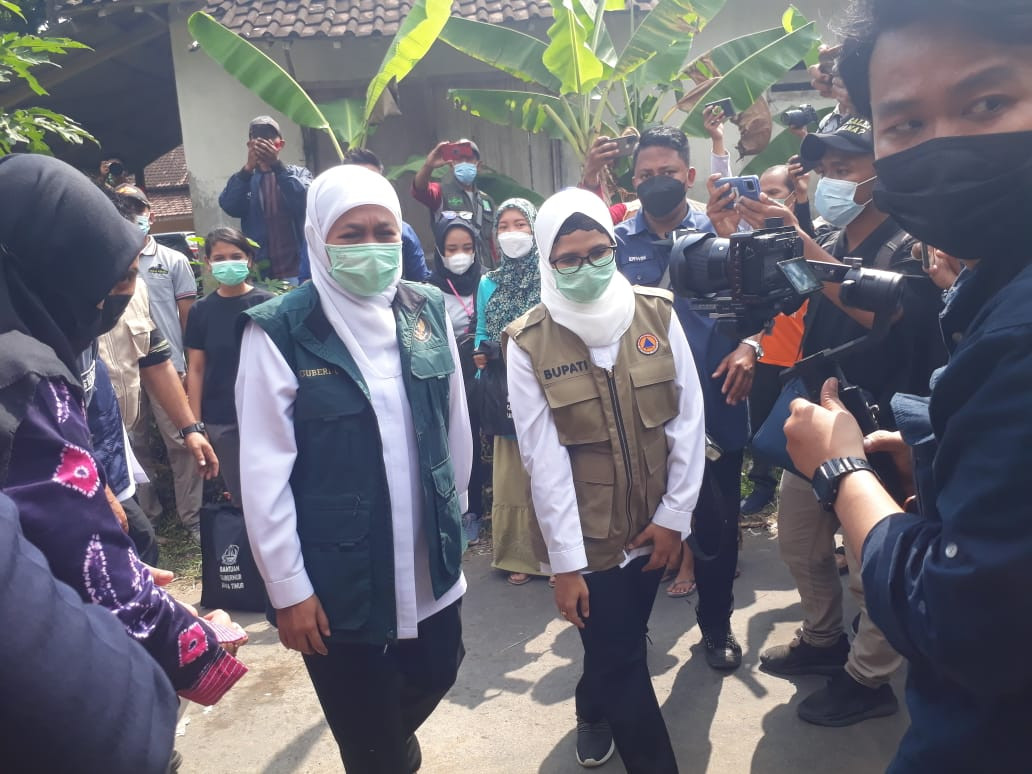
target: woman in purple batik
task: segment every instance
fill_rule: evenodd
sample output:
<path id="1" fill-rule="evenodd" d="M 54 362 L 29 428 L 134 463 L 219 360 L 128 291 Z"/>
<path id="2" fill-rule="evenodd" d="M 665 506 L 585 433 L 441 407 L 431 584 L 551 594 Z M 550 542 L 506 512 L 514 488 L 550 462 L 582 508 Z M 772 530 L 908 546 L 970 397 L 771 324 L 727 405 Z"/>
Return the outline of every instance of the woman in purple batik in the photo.
<path id="1" fill-rule="evenodd" d="M 125 307 L 135 284 L 136 259 L 143 242 L 139 231 L 121 217 L 107 197 L 79 172 L 56 159 L 32 155 L 13 155 L 0 159 L 0 344 L 0 489 L 18 505 L 23 534 L 44 553 L 56 578 L 72 586 L 84 600 L 110 608 L 131 636 L 143 645 L 164 670 L 181 696 L 203 704 L 214 704 L 247 670 L 232 654 L 246 635 L 223 614 L 216 615 L 217 622 L 200 619 L 156 586 L 112 512 L 105 495 L 105 479 L 93 456 L 75 357 L 101 333 L 111 328 Z"/>

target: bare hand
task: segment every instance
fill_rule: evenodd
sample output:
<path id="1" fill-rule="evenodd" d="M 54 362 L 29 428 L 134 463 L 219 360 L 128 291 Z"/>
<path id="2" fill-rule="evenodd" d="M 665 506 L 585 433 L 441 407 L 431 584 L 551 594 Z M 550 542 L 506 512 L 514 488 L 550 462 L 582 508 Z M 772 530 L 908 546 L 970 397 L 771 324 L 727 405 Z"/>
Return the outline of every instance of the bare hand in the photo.
<path id="1" fill-rule="evenodd" d="M 487 356 L 483 354 L 473 354 L 473 360 L 474 364 L 477 369 L 482 370 L 487 367 L 488 360 Z"/>
<path id="2" fill-rule="evenodd" d="M 652 523 L 635 537 L 628 546 L 628 550 L 637 548 L 649 543 L 653 543 L 653 551 L 647 564 L 642 568 L 642 572 L 660 569 L 673 570 L 679 568 L 681 557 L 681 534 L 677 531 Z"/>
<path id="3" fill-rule="evenodd" d="M 901 433 L 878 430 L 864 438 L 864 447 L 867 454 L 882 453 L 889 455 L 903 485 L 903 496 L 908 497 L 914 494 L 913 487 L 914 478 L 913 461 L 910 448 L 903 440 Z"/>
<path id="4" fill-rule="evenodd" d="M 788 160 L 788 172 L 793 180 L 795 197 L 796 203 L 802 203 L 808 201 L 808 194 L 810 186 L 810 180 L 809 173 L 804 167 L 801 157 L 797 154 Z"/>
<path id="5" fill-rule="evenodd" d="M 722 142 L 724 138 L 724 129 L 723 124 L 729 117 L 722 111 L 717 115 L 715 111 L 715 106 L 711 106 L 704 109 L 702 115 L 705 129 L 713 142 Z"/>
<path id="6" fill-rule="evenodd" d="M 727 374 L 722 390 L 729 405 L 735 405 L 748 397 L 753 382 L 757 357 L 756 350 L 749 345 L 743 343 L 721 361 L 711 378 L 715 379 Z"/>
<path id="7" fill-rule="evenodd" d="M 220 642 L 221 647 L 231 655 L 235 656 L 240 647 L 248 642 L 248 637 L 245 631 L 236 623 L 231 618 L 228 613 L 220 609 L 216 609 L 205 615 L 203 619 L 219 626 L 237 631 L 240 635 L 239 639 L 226 642 Z"/>
<path id="8" fill-rule="evenodd" d="M 619 151 L 619 146 L 615 141 L 606 136 L 599 136 L 593 143 L 587 155 L 582 176 L 582 184 L 591 187 L 601 185 L 601 174 L 603 169 L 611 165 Z"/>
<path id="9" fill-rule="evenodd" d="M 247 142 L 247 158 L 244 167 L 245 170 L 252 173 L 258 165 L 258 155 L 255 146 L 255 140 L 252 139 Z"/>
<path id="10" fill-rule="evenodd" d="M 738 197 L 735 208 L 740 218 L 746 221 L 753 229 L 760 229 L 765 228 L 766 220 L 772 218 L 780 218 L 786 226 L 798 227 L 798 221 L 792 209 L 771 199 L 767 194 L 760 192 L 760 202 L 746 197 Z"/>
<path id="11" fill-rule="evenodd" d="M 829 459 L 852 456 L 866 459 L 866 454 L 863 435 L 855 419 L 838 399 L 838 379 L 832 378 L 825 382 L 821 395 L 821 406 L 800 398 L 791 403 L 791 414 L 784 427 L 787 440 L 787 450 L 796 467 L 802 474 L 811 479 L 818 467 Z"/>
<path id="12" fill-rule="evenodd" d="M 723 177 L 719 174 L 712 174 L 707 181 L 707 189 L 709 196 L 706 213 L 718 235 L 725 238 L 737 232 L 741 218 L 739 214 L 734 208 L 728 209 L 727 205 L 735 201 L 736 193 L 729 182 L 717 187 L 715 182 Z"/>
<path id="13" fill-rule="evenodd" d="M 586 627 L 583 619 L 589 618 L 589 591 L 583 576 L 576 572 L 556 573 L 555 599 L 560 615 L 579 629 Z"/>
<path id="14" fill-rule="evenodd" d="M 175 575 L 173 571 L 154 567 L 147 564 L 143 563 L 150 573 L 153 581 L 156 586 L 163 587 L 169 584 L 175 579 Z"/>
<path id="15" fill-rule="evenodd" d="M 197 461 L 199 474 L 206 480 L 210 480 L 216 477 L 219 471 L 219 462 L 215 452 L 207 438 L 201 432 L 188 433 L 184 439 L 184 444 Z"/>
<path id="16" fill-rule="evenodd" d="M 281 642 L 286 648 L 298 651 L 306 655 L 328 655 L 328 650 L 322 638 L 331 636 L 328 619 L 317 596 L 313 595 L 296 605 L 276 610 L 276 622 Z"/>
<path id="17" fill-rule="evenodd" d="M 434 169 L 446 166 L 449 162 L 444 159 L 441 152 L 444 147 L 450 145 L 452 141 L 448 140 L 438 143 L 430 152 L 425 161 L 425 166 Z"/>
<path id="18" fill-rule="evenodd" d="M 943 290 L 949 289 L 953 286 L 963 267 L 960 260 L 949 255 L 938 249 L 929 247 L 930 265 L 926 272 L 936 286 Z"/>
<path id="19" fill-rule="evenodd" d="M 279 150 L 273 142 L 265 138 L 257 138 L 253 140 L 256 158 L 259 166 L 263 168 L 270 168 L 276 165 L 279 160 Z"/>

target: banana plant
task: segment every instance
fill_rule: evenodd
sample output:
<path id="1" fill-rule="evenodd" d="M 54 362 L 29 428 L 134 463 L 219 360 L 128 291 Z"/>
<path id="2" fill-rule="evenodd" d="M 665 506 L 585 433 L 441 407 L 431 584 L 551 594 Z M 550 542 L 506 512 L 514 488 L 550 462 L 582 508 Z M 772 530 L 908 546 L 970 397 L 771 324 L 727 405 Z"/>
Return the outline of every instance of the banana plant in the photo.
<path id="1" fill-rule="evenodd" d="M 565 142 L 582 161 L 595 137 L 601 133 L 616 134 L 621 113 L 615 105 L 629 102 L 629 91 L 640 83 L 669 82 L 682 68 L 695 34 L 723 7 L 725 0 L 659 0 L 635 28 L 625 46 L 617 53 L 606 22 L 606 13 L 625 10 L 624 0 L 550 0 L 554 19 L 545 41 L 504 26 L 453 17 L 445 25 L 440 38 L 453 48 L 529 84 L 534 90 L 452 89 L 448 95 L 459 108 L 502 126 L 515 126 Z"/>
<path id="2" fill-rule="evenodd" d="M 343 159 L 344 147 L 362 145 L 375 128 L 382 105 L 395 91 L 397 83 L 404 79 L 430 49 L 450 16 L 451 0 L 415 0 L 410 11 L 401 24 L 378 69 L 368 85 L 364 99 L 346 98 L 318 105 L 299 83 L 275 61 L 257 47 L 204 12 L 195 12 L 188 20 L 189 31 L 205 53 L 270 106 L 301 126 L 326 132 L 337 155 Z"/>

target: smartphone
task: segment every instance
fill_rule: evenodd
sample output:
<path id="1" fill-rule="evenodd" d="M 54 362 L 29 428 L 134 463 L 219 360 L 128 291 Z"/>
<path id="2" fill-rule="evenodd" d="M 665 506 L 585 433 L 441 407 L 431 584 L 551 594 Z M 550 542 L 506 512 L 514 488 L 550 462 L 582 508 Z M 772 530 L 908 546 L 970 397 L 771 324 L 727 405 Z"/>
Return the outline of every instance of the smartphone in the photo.
<path id="1" fill-rule="evenodd" d="M 472 146 L 469 142 L 460 142 L 456 143 L 450 143 L 442 147 L 440 152 L 443 160 L 449 162 L 474 159 L 475 155 Z"/>
<path id="2" fill-rule="evenodd" d="M 737 114 L 732 98 L 726 98 L 721 100 L 715 101 L 704 105 L 704 110 L 712 108 L 713 116 L 719 118 L 725 117 L 732 118 Z"/>
<path id="3" fill-rule="evenodd" d="M 930 250 L 924 242 L 920 243 L 921 262 L 923 270 L 927 273 L 931 268 L 931 257 Z"/>
<path id="4" fill-rule="evenodd" d="M 618 147 L 617 158 L 631 156 L 637 147 L 639 140 L 637 135 L 630 134 L 614 138 L 613 142 L 617 144 Z"/>
<path id="5" fill-rule="evenodd" d="M 284 147 L 285 141 L 281 138 L 274 141 L 273 144 L 276 150 L 279 151 Z"/>
<path id="6" fill-rule="evenodd" d="M 720 178 L 716 183 L 717 188 L 729 183 L 737 194 L 736 198 L 743 197 L 759 201 L 761 191 L 759 177 L 754 175 L 749 176 Z M 733 209 L 735 200 L 733 199 L 724 209 Z"/>

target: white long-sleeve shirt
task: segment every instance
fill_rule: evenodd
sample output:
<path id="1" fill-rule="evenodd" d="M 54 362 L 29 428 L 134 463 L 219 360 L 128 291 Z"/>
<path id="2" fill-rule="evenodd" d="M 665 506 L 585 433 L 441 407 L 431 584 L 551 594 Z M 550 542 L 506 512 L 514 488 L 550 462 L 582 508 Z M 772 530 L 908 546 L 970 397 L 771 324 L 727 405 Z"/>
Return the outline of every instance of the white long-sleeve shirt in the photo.
<path id="1" fill-rule="evenodd" d="M 543 570 L 553 573 L 579 571 L 588 566 L 568 451 L 560 442 L 552 413 L 528 355 L 513 342 L 506 351 L 509 400 L 523 462 L 530 477 L 535 512 L 549 555 L 549 566 Z M 685 538 L 690 534 L 691 517 L 697 501 L 705 465 L 705 431 L 702 393 L 690 347 L 676 315 L 671 315 L 669 342 L 674 359 L 679 413 L 664 426 L 668 449 L 667 489 L 651 522 L 678 532 Z M 606 347 L 589 348 L 591 360 L 599 368 L 612 369 L 619 351 L 619 341 Z M 647 545 L 625 553 L 624 565 L 636 557 L 650 553 L 653 546 Z"/>
<path id="2" fill-rule="evenodd" d="M 273 342 L 259 326 L 250 321 L 244 333 L 236 389 L 241 456 L 240 474 L 243 504 L 250 543 L 273 607 L 279 609 L 302 602 L 315 592 L 305 569 L 296 525 L 297 515 L 290 480 L 297 454 L 293 415 L 298 386 L 296 376 Z M 431 583 L 417 447 L 411 413 L 402 376 L 382 378 L 362 370 L 379 428 L 392 513 L 395 589 L 398 639 L 417 638 L 419 623 L 462 597 L 467 585 L 463 575 L 440 599 L 434 600 Z M 449 445 L 461 507 L 465 511 L 473 451 L 469 419 L 458 354 L 449 323 L 447 333 L 455 368 L 450 380 Z"/>

